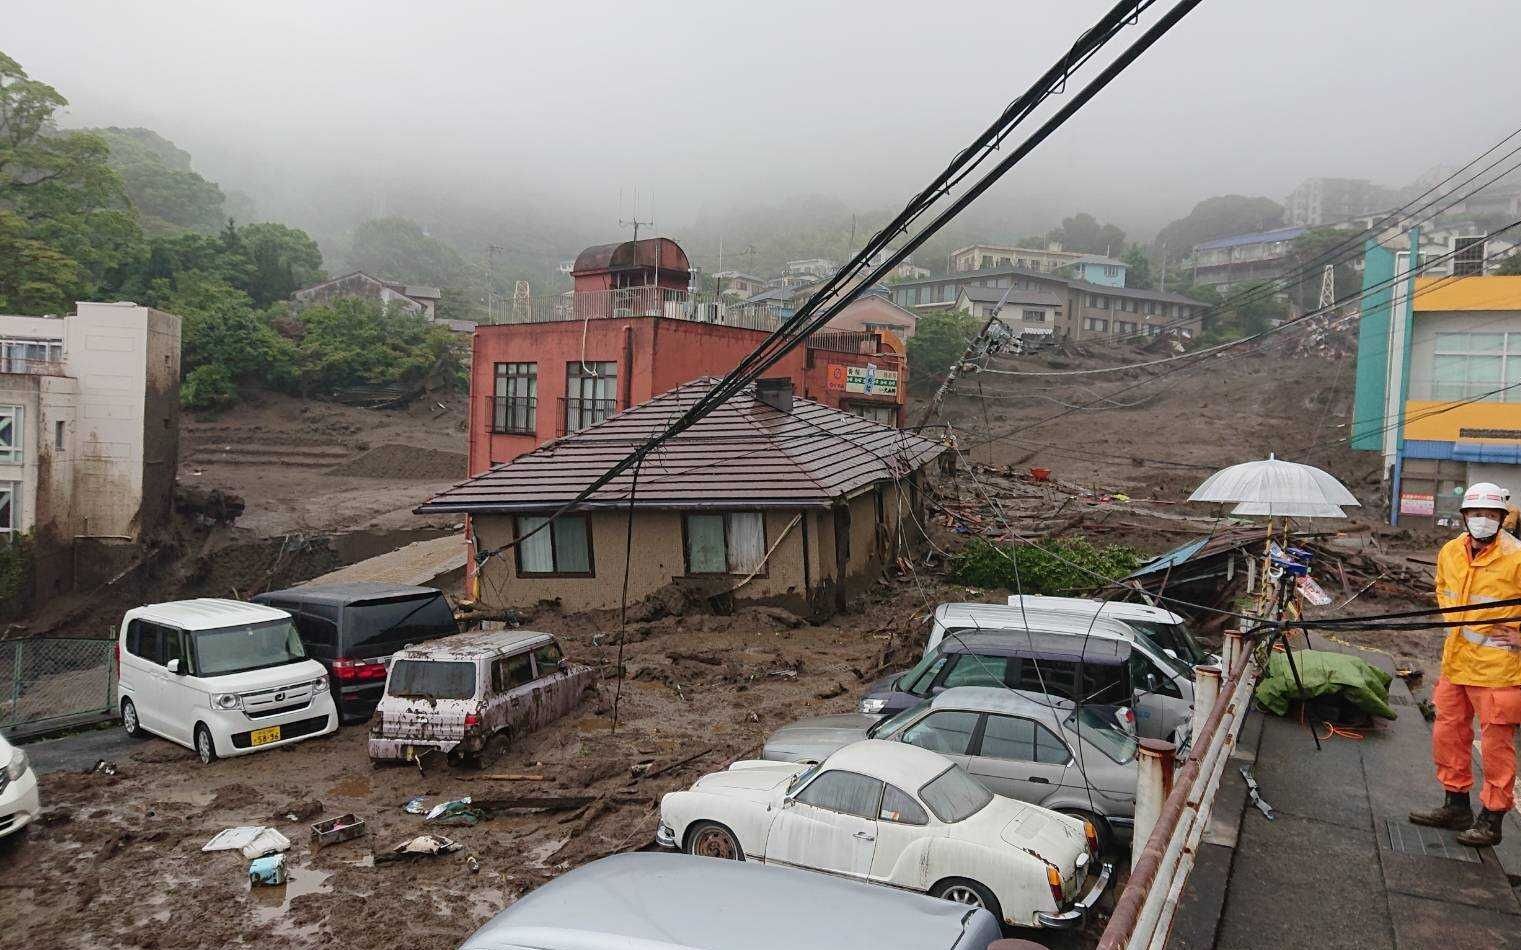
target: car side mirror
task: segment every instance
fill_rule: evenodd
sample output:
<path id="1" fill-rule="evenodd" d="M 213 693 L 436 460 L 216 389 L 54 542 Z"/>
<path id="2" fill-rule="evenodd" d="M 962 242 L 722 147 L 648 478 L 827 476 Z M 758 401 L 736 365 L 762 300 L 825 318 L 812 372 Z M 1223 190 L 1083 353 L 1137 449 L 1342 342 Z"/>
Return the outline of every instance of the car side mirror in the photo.
<path id="1" fill-rule="evenodd" d="M 166 668 L 171 674 L 178 675 L 184 675 L 181 666 L 180 660 L 176 657 L 167 661 Z"/>

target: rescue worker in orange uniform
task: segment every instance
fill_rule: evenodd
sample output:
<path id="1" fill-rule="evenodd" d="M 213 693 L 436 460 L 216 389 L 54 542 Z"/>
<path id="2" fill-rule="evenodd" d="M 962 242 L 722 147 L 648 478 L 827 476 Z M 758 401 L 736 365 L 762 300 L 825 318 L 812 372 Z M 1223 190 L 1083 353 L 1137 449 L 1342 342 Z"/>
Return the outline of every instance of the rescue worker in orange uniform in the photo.
<path id="1" fill-rule="evenodd" d="M 1513 806 L 1516 775 L 1515 731 L 1521 722 L 1521 625 L 1502 618 L 1521 616 L 1521 605 L 1454 612 L 1443 615 L 1446 621 L 1464 623 L 1447 629 L 1440 676 L 1432 697 L 1436 712 L 1432 743 L 1437 777 L 1447 793 L 1441 807 L 1408 816 L 1414 824 L 1463 830 L 1457 840 L 1476 848 L 1500 843 L 1503 817 Z M 1439 551 L 1435 576 L 1437 601 L 1441 607 L 1488 603 L 1521 597 L 1521 540 L 1500 529 L 1508 510 L 1506 491 L 1491 483 L 1475 483 L 1465 493 L 1461 508 L 1466 534 L 1447 542 Z M 1480 727 L 1480 747 L 1484 778 L 1480 799 L 1482 809 L 1476 818 L 1471 810 L 1473 718 L 1477 715 Z"/>

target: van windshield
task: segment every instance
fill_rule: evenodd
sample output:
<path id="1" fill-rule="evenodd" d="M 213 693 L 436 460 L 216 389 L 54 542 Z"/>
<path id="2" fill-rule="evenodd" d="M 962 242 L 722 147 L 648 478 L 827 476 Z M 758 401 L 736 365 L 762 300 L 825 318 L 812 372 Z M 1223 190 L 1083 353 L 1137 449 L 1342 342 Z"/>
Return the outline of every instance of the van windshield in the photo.
<path id="1" fill-rule="evenodd" d="M 1154 621 L 1130 620 L 1126 623 L 1142 634 L 1146 635 L 1157 647 L 1172 650 L 1183 665 L 1190 668 L 1206 661 L 1207 653 L 1198 643 L 1185 625 Z"/>
<path id="2" fill-rule="evenodd" d="M 476 665 L 468 662 L 413 660 L 398 660 L 392 666 L 386 690 L 390 696 L 436 699 L 468 699 L 474 697 L 476 690 Z"/>
<path id="3" fill-rule="evenodd" d="M 197 674 L 201 676 L 218 676 L 283 665 L 303 661 L 306 657 L 299 635 L 290 619 L 272 621 L 192 632 Z"/>

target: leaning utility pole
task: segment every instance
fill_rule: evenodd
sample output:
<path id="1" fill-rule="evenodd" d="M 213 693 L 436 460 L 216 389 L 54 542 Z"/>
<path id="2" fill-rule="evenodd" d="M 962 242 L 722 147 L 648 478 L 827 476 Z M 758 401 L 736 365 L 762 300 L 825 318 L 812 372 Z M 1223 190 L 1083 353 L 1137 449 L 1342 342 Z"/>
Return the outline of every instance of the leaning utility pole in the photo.
<path id="1" fill-rule="evenodd" d="M 1011 283 L 1001 296 L 979 333 L 969 341 L 961 356 L 949 368 L 945 379 L 932 398 L 930 404 L 913 430 L 916 435 L 938 413 L 941 403 L 959 376 L 962 369 L 972 358 L 987 337 L 995 323 L 999 323 L 999 316 L 1015 286 Z"/>

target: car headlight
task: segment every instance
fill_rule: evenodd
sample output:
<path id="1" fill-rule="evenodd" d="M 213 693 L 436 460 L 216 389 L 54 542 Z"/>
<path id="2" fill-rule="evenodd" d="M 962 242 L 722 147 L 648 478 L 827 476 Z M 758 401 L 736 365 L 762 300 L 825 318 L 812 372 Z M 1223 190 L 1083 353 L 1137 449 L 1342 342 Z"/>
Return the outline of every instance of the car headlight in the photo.
<path id="1" fill-rule="evenodd" d="M 15 749 L 12 757 L 6 768 L 7 775 L 10 781 L 17 781 L 25 774 L 29 767 L 29 761 L 25 752 L 20 749 Z"/>
<path id="2" fill-rule="evenodd" d="M 858 705 L 858 712 L 862 714 L 872 715 L 881 714 L 885 709 L 887 702 L 883 699 L 865 698 L 860 701 Z"/>
<path id="3" fill-rule="evenodd" d="M 217 708 L 225 710 L 232 710 L 241 707 L 240 697 L 236 694 L 218 694 L 213 697 L 213 705 Z"/>
<path id="4" fill-rule="evenodd" d="M 319 692 L 327 690 L 329 686 L 329 680 L 326 675 L 322 675 L 313 680 L 313 686 L 314 690 Z"/>

